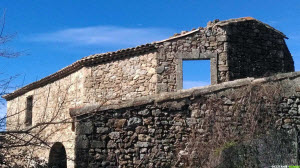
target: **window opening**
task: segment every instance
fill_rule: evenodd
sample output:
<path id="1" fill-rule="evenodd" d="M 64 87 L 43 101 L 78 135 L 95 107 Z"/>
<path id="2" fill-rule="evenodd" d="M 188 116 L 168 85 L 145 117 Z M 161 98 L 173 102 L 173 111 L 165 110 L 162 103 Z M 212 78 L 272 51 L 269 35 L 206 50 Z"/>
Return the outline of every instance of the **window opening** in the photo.
<path id="1" fill-rule="evenodd" d="M 210 61 L 211 60 L 183 60 L 182 65 L 183 65 L 182 69 L 183 73 L 183 89 L 189 89 L 194 87 L 198 87 L 210 85 L 211 83 Z"/>
<path id="2" fill-rule="evenodd" d="M 28 98 L 27 96 L 26 105 L 26 110 L 25 121 L 25 125 L 27 126 L 31 126 L 32 124 L 32 117 L 33 101 L 33 96 L 29 96 Z"/>

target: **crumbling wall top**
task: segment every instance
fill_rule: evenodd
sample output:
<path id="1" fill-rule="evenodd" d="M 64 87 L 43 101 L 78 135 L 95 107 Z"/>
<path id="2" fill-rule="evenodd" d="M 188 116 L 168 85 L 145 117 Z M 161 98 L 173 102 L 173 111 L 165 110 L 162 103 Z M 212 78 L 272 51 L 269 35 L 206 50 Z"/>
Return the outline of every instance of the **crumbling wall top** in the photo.
<path id="1" fill-rule="evenodd" d="M 242 87 L 247 85 L 256 84 L 261 84 L 271 82 L 275 82 L 280 81 L 286 79 L 294 79 L 300 77 L 300 71 L 295 72 L 283 73 L 274 75 L 269 77 L 261 78 L 250 78 L 240 79 L 236 80 L 208 86 L 192 88 L 193 89 L 182 90 L 175 92 L 167 92 L 154 95 L 150 96 L 143 97 L 130 100 L 121 104 L 113 105 L 108 105 L 106 106 L 94 104 L 78 108 L 74 108 L 70 109 L 70 116 L 75 117 L 86 114 L 96 112 L 109 110 L 113 110 L 131 107 L 149 104 L 152 103 L 157 103 L 172 100 L 176 100 L 191 97 L 196 97 L 200 95 L 204 95 L 209 94 L 220 91 L 225 90 Z M 300 92 L 300 89 L 295 92 Z"/>

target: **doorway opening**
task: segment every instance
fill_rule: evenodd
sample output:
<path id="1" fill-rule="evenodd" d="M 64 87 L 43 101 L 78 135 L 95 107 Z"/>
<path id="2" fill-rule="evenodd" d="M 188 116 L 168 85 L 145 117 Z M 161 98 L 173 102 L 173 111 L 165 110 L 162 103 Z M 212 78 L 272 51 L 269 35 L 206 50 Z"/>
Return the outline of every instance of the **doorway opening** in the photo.
<path id="1" fill-rule="evenodd" d="M 65 148 L 62 143 L 58 142 L 56 142 L 51 148 L 50 150 L 48 166 L 50 168 L 67 168 L 67 161 L 66 152 Z"/>

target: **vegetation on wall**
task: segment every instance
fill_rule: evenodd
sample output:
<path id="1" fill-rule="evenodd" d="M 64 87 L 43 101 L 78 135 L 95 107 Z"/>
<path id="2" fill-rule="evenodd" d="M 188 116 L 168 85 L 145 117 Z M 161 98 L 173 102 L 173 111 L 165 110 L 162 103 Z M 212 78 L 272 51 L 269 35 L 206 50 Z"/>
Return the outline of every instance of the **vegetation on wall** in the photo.
<path id="1" fill-rule="evenodd" d="M 234 92 L 229 92 L 228 96 L 221 96 L 219 95 L 207 97 L 205 101 L 196 102 L 200 108 L 200 117 L 203 122 L 199 125 L 194 125 L 190 135 L 189 140 L 184 146 L 178 154 L 176 166 L 187 167 L 215 167 L 222 165 L 222 155 L 223 151 L 238 145 L 244 142 L 250 141 L 268 133 L 272 130 L 281 129 L 281 120 L 278 116 L 278 111 L 282 110 L 280 106 L 282 101 L 286 99 L 280 82 L 276 83 L 263 84 L 254 84 L 250 85 L 245 88 L 238 89 Z"/>

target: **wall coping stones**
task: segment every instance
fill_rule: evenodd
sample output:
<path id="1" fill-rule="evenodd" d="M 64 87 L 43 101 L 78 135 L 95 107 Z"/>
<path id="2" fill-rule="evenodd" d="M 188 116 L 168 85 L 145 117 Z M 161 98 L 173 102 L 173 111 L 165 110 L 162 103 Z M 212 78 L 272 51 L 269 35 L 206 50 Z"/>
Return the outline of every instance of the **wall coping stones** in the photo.
<path id="1" fill-rule="evenodd" d="M 240 87 L 252 84 L 262 84 L 270 82 L 274 82 L 286 79 L 291 79 L 295 78 L 300 77 L 300 71 L 295 72 L 285 73 L 280 73 L 269 77 L 259 78 L 249 78 L 239 79 L 218 84 L 201 87 L 197 87 L 185 90 L 180 90 L 176 92 L 167 92 L 150 96 L 148 96 L 127 101 L 121 104 L 111 105 L 106 105 L 106 106 L 94 104 L 85 106 L 80 108 L 73 108 L 69 110 L 70 116 L 75 117 L 87 114 L 92 113 L 110 110 L 114 110 L 131 107 L 135 107 L 155 103 L 160 103 L 166 101 L 182 99 L 192 97 L 196 97 L 201 95 L 205 95 L 211 93 Z"/>

